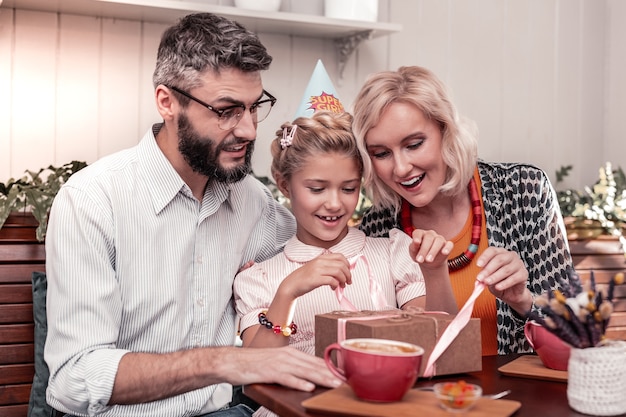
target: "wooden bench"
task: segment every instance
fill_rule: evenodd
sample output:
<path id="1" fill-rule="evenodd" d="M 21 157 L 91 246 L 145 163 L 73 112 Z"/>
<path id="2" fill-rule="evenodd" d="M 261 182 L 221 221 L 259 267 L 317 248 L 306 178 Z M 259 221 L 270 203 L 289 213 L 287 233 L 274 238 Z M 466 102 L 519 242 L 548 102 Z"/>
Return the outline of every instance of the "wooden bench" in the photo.
<path id="1" fill-rule="evenodd" d="M 11 215 L 0 231 L 0 417 L 23 417 L 27 415 L 28 405 L 34 372 L 34 331 L 31 278 L 33 271 L 45 271 L 45 251 L 44 244 L 37 241 L 35 237 L 36 221 L 30 214 Z"/>
<path id="2" fill-rule="evenodd" d="M 575 267 L 583 283 L 589 279 L 592 269 L 597 288 L 606 289 L 610 281 L 617 272 L 626 272 L 626 259 L 618 240 L 602 236 L 592 240 L 569 240 L 570 249 Z M 612 339 L 626 340 L 626 284 L 615 287 L 614 312 L 611 317 L 607 331 L 607 336 Z"/>

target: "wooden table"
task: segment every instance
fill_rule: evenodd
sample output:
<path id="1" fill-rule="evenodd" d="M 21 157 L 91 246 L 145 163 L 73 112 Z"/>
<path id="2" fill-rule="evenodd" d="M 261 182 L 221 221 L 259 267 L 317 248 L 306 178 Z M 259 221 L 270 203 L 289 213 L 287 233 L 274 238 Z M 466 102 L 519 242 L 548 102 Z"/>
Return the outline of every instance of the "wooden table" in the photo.
<path id="1" fill-rule="evenodd" d="M 416 386 L 431 385 L 435 382 L 461 379 L 481 385 L 485 394 L 495 393 L 509 388 L 513 391 L 505 399 L 518 401 L 522 404 L 521 408 L 512 416 L 517 417 L 542 417 L 546 416 L 571 417 L 580 417 L 587 416 L 571 409 L 568 404 L 567 395 L 567 383 L 562 381 L 552 381 L 503 375 L 498 371 L 499 367 L 518 357 L 518 355 L 509 356 L 494 356 L 484 357 L 482 371 L 460 375 L 436 377 L 431 380 L 419 380 Z M 255 384 L 244 387 L 244 393 L 255 401 L 273 411 L 281 417 L 319 417 L 319 414 L 307 413 L 300 403 L 313 396 L 325 392 L 324 388 L 318 388 L 311 393 L 297 391 L 276 385 L 262 384 Z"/>

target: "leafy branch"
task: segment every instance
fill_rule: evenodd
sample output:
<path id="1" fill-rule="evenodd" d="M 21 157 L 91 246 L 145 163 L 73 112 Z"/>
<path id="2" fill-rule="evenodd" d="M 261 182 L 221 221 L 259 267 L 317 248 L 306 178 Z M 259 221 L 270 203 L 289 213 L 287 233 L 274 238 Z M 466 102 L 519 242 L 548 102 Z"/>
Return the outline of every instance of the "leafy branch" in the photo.
<path id="1" fill-rule="evenodd" d="M 574 226 L 582 226 L 587 221 L 592 221 L 599 224 L 606 234 L 618 238 L 626 257 L 626 239 L 624 232 L 626 225 L 626 177 L 621 168 L 614 169 L 608 161 L 604 166 L 599 169 L 599 179 L 592 187 L 584 186 L 584 192 L 572 189 L 562 190 L 557 193 L 562 216 L 575 218 Z M 564 166 L 556 173 L 558 182 L 562 181 L 569 173 L 571 166 Z"/>
<path id="2" fill-rule="evenodd" d="M 64 165 L 57 167 L 51 165 L 36 172 L 28 170 L 24 171 L 26 175 L 18 179 L 11 178 L 5 183 L 0 183 L 0 229 L 4 224 L 7 218 L 13 211 L 30 210 L 39 224 L 36 233 L 38 241 L 44 241 L 47 225 L 48 215 L 54 199 L 61 187 L 72 174 L 87 166 L 86 162 L 78 161 L 73 161 Z"/>

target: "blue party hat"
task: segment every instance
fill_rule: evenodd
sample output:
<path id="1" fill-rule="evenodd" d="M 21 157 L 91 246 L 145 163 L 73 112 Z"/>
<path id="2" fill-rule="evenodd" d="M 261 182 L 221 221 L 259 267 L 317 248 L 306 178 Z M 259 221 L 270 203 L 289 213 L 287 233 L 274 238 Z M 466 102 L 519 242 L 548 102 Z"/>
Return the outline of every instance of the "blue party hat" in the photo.
<path id="1" fill-rule="evenodd" d="M 300 117 L 311 117 L 317 111 L 331 111 L 336 113 L 340 113 L 344 112 L 344 107 L 339 99 L 335 88 L 321 60 L 318 60 L 302 99 L 301 103 L 296 113 L 295 118 Z"/>

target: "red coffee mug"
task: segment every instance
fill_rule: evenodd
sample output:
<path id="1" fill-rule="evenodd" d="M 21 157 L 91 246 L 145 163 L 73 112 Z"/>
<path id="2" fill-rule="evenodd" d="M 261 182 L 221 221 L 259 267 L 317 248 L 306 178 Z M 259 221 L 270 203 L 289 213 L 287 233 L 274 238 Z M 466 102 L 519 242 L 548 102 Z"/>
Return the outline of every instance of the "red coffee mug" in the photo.
<path id="1" fill-rule="evenodd" d="M 363 338 L 364 339 L 347 339 L 339 343 L 330 344 L 325 350 L 324 359 L 331 372 L 350 386 L 357 397 L 366 401 L 379 402 L 387 402 L 400 401 L 416 381 L 424 352 L 423 348 L 413 344 L 392 340 Z M 339 359 L 343 365 L 343 369 L 336 367 L 331 358 L 331 353 L 336 350 Z"/>
<path id="2" fill-rule="evenodd" d="M 528 321 L 524 327 L 524 333 L 526 338 L 541 360 L 546 367 L 557 370 L 567 370 L 571 347 L 557 336 L 538 323 L 533 321 Z"/>

